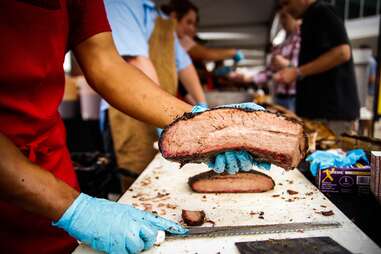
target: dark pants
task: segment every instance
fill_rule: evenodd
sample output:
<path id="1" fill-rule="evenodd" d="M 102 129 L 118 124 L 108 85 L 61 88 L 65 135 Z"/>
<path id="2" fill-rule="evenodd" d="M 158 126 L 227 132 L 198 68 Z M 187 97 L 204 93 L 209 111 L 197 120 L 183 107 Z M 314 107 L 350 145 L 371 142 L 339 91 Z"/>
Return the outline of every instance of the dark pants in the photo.
<path id="1" fill-rule="evenodd" d="M 105 111 L 100 111 L 100 127 L 103 143 L 104 152 L 110 155 L 113 162 L 115 162 L 115 154 L 114 149 L 112 136 L 110 127 L 108 119 L 108 110 L 103 110 Z M 113 164 L 116 165 L 116 164 L 117 163 Z"/>
<path id="2" fill-rule="evenodd" d="M 100 117 L 99 115 L 100 123 L 100 128 L 102 136 L 103 142 L 104 152 L 110 155 L 112 162 L 115 167 L 118 167 L 117 164 L 116 158 L 113 141 L 108 114 L 108 110 L 103 110 L 105 111 L 100 111 Z M 122 169 L 118 168 L 121 170 L 118 170 L 122 186 L 122 190 L 124 191 L 128 189 L 130 185 L 134 182 L 139 175 L 127 169 Z"/>

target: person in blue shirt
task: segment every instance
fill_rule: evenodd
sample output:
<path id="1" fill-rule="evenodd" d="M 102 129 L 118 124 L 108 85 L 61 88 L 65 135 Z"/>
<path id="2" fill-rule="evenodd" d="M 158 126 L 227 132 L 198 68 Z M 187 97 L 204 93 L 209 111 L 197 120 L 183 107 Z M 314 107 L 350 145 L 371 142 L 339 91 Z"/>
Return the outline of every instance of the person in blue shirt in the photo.
<path id="1" fill-rule="evenodd" d="M 171 68 L 171 58 L 175 58 L 174 63 L 178 78 L 184 85 L 186 89 L 196 101 L 198 105 L 202 105 L 206 106 L 206 99 L 197 74 L 190 58 L 180 44 L 174 29 L 173 31 L 161 31 L 167 29 L 160 26 L 158 19 L 167 18 L 158 10 L 153 2 L 148 0 L 104 0 L 107 16 L 112 29 L 113 38 L 119 53 L 127 62 L 137 67 L 165 90 L 171 94 L 176 95 L 177 85 L 177 76 L 176 78 L 175 88 L 168 88 L 170 81 L 174 77 L 163 77 L 163 74 L 159 75 L 162 66 L 155 64 L 155 60 L 160 60 L 157 62 L 164 62 L 166 69 Z M 110 108 L 104 99 L 101 103 L 101 129 L 105 145 L 105 150 L 110 153 L 114 151 L 118 167 L 127 169 L 130 176 L 135 177 L 146 167 L 156 153 L 153 149 L 153 143 L 156 136 L 152 128 L 127 116 Z M 153 34 L 156 28 L 160 34 L 172 33 L 173 39 L 168 39 L 168 41 L 160 41 L 152 42 L 158 37 Z M 153 57 L 151 52 L 155 50 L 161 50 Z M 167 47 L 172 47 L 173 54 L 167 54 L 171 49 Z M 134 180 L 127 177 L 123 179 L 129 181 Z M 129 184 L 125 182 L 125 188 Z"/>

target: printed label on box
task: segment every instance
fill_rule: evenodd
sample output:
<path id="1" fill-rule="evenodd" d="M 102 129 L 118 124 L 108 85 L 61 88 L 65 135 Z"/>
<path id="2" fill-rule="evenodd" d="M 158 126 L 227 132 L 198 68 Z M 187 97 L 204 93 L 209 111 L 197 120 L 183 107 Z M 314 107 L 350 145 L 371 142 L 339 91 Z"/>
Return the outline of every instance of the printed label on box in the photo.
<path id="1" fill-rule="evenodd" d="M 370 190 L 370 177 L 371 173 L 370 166 L 356 165 L 356 167 L 348 168 L 329 168 L 320 170 L 316 178 L 316 182 L 319 188 L 322 192 L 339 193 L 359 193 L 368 194 Z"/>

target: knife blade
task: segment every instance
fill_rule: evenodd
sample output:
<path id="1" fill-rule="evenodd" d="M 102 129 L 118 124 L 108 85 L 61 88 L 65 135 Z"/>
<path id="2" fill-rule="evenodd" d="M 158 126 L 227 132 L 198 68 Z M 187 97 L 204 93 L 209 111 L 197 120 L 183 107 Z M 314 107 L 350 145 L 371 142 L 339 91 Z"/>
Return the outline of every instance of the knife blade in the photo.
<path id="1" fill-rule="evenodd" d="M 341 224 L 337 222 L 328 223 L 324 222 L 313 223 L 309 222 L 303 222 L 301 223 L 270 224 L 266 225 L 256 225 L 234 226 L 227 226 L 205 227 L 190 227 L 188 234 L 182 235 L 178 235 L 161 232 L 159 232 L 157 240 L 158 244 L 164 241 L 164 239 L 172 240 L 189 238 L 212 237 L 228 236 L 245 235 L 268 234 L 280 233 L 295 232 L 301 231 L 302 232 L 306 231 L 326 229 L 337 228 L 341 227 Z"/>

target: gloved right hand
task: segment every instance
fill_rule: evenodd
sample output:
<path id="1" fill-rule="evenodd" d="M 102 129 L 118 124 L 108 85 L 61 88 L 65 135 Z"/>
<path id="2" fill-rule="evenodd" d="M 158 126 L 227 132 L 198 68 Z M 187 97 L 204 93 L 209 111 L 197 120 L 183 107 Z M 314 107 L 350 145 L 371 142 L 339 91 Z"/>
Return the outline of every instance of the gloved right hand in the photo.
<path id="1" fill-rule="evenodd" d="M 251 154 L 246 151 L 240 150 L 242 151 L 228 151 L 221 153 L 217 154 L 214 159 L 213 159 L 208 163 L 208 167 L 212 169 L 217 173 L 221 173 L 226 172 L 230 174 L 234 174 L 240 171 L 250 171 L 254 165 L 262 169 L 267 170 L 271 169 L 271 164 L 267 162 L 261 162 L 254 160 Z M 218 106 L 221 107 L 229 107 L 246 109 L 255 110 L 264 110 L 263 107 L 254 103 L 242 103 L 238 104 L 233 104 Z M 196 105 L 192 110 L 192 113 L 196 113 L 206 111 L 208 108 Z"/>
<path id="2" fill-rule="evenodd" d="M 81 193 L 58 221 L 53 223 L 53 225 L 62 228 L 75 238 L 89 245 L 96 250 L 108 253 L 123 254 L 139 253 L 152 247 L 156 240 L 158 230 L 167 231 L 174 234 L 185 234 L 189 231 L 176 223 L 153 214 L 135 208 L 131 206 L 117 203 L 102 199 L 94 198 L 82 193 Z"/>

